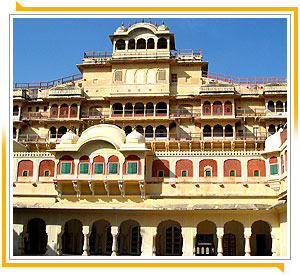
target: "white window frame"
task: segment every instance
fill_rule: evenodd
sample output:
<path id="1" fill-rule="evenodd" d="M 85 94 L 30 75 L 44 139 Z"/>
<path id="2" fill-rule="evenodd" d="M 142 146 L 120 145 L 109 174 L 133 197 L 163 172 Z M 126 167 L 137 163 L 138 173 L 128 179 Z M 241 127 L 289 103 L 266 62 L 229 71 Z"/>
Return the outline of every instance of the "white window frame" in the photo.
<path id="1" fill-rule="evenodd" d="M 138 175 L 139 167 L 139 161 L 127 161 L 126 164 L 126 174 L 127 174 L 130 175 Z M 128 171 L 128 164 L 130 163 L 137 163 L 137 172 L 135 173 L 131 173 L 129 174 Z"/>
<path id="2" fill-rule="evenodd" d="M 109 175 L 118 175 L 119 173 L 119 162 L 108 162 L 107 173 Z M 117 164 L 117 173 L 110 173 L 109 170 L 109 165 L 111 164 Z"/>
<path id="3" fill-rule="evenodd" d="M 94 162 L 93 165 L 93 175 L 98 175 L 103 175 L 105 170 L 105 162 Z M 103 172 L 101 174 L 97 173 L 97 174 L 95 172 L 95 164 L 103 164 Z"/>
<path id="4" fill-rule="evenodd" d="M 204 168 L 204 177 L 213 177 L 213 171 L 212 167 L 208 166 L 207 166 L 205 167 Z M 207 170 L 210 170 L 211 176 L 207 176 L 206 173 Z"/>
<path id="5" fill-rule="evenodd" d="M 60 164 L 60 175 L 71 175 L 72 173 L 72 161 L 61 161 Z M 70 169 L 70 173 L 62 173 L 62 164 L 65 163 L 70 163 L 71 164 Z"/>
<path id="6" fill-rule="evenodd" d="M 78 174 L 85 175 L 91 174 L 90 173 L 90 163 L 86 162 L 79 162 L 79 168 L 78 166 L 79 169 Z M 80 168 L 81 164 L 88 164 L 88 173 L 82 173 L 80 172 Z"/>

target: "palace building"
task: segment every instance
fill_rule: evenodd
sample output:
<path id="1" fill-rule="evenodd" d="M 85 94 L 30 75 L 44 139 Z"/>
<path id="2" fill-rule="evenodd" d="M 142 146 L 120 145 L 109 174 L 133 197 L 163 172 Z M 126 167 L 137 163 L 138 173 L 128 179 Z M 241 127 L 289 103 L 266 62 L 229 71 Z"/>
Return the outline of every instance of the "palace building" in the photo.
<path id="1" fill-rule="evenodd" d="M 13 255 L 18 256 L 22 255 L 150 256 L 288 256 L 287 231 L 288 226 L 287 215 L 287 78 L 238 78 L 210 72 L 200 49 L 176 50 L 174 35 L 164 23 L 160 26 L 142 21 L 127 27 L 123 24 L 109 37 L 112 43 L 112 52 L 85 52 L 81 64 L 77 64 L 80 74 L 51 81 L 35 83 L 14 83 L 13 95 Z"/>

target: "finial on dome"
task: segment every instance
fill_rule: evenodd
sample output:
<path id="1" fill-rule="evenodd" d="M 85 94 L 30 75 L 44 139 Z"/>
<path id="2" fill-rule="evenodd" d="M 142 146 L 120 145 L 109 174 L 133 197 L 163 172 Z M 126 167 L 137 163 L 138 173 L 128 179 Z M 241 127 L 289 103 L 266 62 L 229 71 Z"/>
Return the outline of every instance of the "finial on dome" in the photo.
<path id="1" fill-rule="evenodd" d="M 128 26 L 131 27 L 131 24 L 130 21 Z"/>
<path id="2" fill-rule="evenodd" d="M 155 22 L 155 26 L 157 27 L 157 22 Z"/>
<path id="3" fill-rule="evenodd" d="M 162 20 L 162 25 L 164 25 L 164 20 Z"/>
<path id="4" fill-rule="evenodd" d="M 151 25 L 151 18 L 149 18 L 149 22 Z"/>
<path id="5" fill-rule="evenodd" d="M 124 26 L 124 21 L 122 21 L 122 26 Z"/>
<path id="6" fill-rule="evenodd" d="M 137 22 L 137 20 L 135 18 L 134 24 L 138 23 Z"/>
<path id="7" fill-rule="evenodd" d="M 142 23 L 144 23 L 144 17 L 142 20 Z"/>

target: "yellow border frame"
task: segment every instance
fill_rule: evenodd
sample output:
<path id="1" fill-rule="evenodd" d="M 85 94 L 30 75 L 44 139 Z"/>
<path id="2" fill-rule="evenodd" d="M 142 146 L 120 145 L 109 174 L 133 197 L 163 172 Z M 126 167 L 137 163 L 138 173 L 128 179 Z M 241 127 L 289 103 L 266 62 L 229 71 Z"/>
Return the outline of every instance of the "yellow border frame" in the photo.
<path id="1" fill-rule="evenodd" d="M 2 242 L 2 266 L 5 267 L 275 267 L 284 272 L 284 263 L 144 263 L 64 263 L 7 263 L 6 260 L 6 132 L 4 127 L 2 133 Z M 298 130 L 298 7 L 24 7 L 16 1 L 16 11 L 126 11 L 197 11 L 292 11 L 294 14 L 294 130 L 295 138 L 297 138 Z"/>

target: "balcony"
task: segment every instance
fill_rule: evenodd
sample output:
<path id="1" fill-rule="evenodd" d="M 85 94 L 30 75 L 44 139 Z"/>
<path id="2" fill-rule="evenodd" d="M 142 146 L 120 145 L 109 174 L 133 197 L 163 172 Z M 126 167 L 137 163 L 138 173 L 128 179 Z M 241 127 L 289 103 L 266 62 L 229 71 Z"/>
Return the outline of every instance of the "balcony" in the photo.
<path id="1" fill-rule="evenodd" d="M 18 141 L 21 143 L 46 143 L 48 140 L 48 135 L 42 136 L 40 136 L 36 134 L 21 134 L 20 136 L 19 134 Z"/>
<path id="2" fill-rule="evenodd" d="M 170 118 L 190 118 L 201 117 L 201 109 L 196 109 L 190 108 L 192 109 L 184 109 L 170 110 Z"/>
<path id="3" fill-rule="evenodd" d="M 25 99 L 27 98 L 26 93 L 25 91 L 20 88 L 14 88 L 13 91 L 13 98 L 16 99 Z"/>
<path id="4" fill-rule="evenodd" d="M 152 110 L 134 110 L 136 111 L 130 110 L 113 110 L 111 113 L 110 119 L 111 118 L 118 118 L 127 119 L 129 120 L 135 118 L 133 119 L 137 119 L 154 118 L 152 117 L 159 118 L 168 118 L 168 110 L 166 109 L 156 109 L 155 111 L 151 109 Z"/>
<path id="5" fill-rule="evenodd" d="M 79 87 L 71 86 L 73 87 L 56 87 L 49 90 L 49 92 L 48 96 L 51 97 L 81 97 L 83 96 L 83 92 L 81 88 Z"/>
<path id="6" fill-rule="evenodd" d="M 92 111 L 82 111 L 81 114 L 81 118 L 86 119 L 99 119 L 101 120 L 109 117 L 110 113 L 108 112 Z"/>
<path id="7" fill-rule="evenodd" d="M 264 109 L 259 109 L 243 108 L 240 108 L 236 109 L 236 117 L 252 117 L 265 116 L 266 114 L 266 110 Z"/>
<path id="8" fill-rule="evenodd" d="M 25 112 L 21 114 L 21 120 L 44 120 L 49 118 L 49 112 Z"/>

